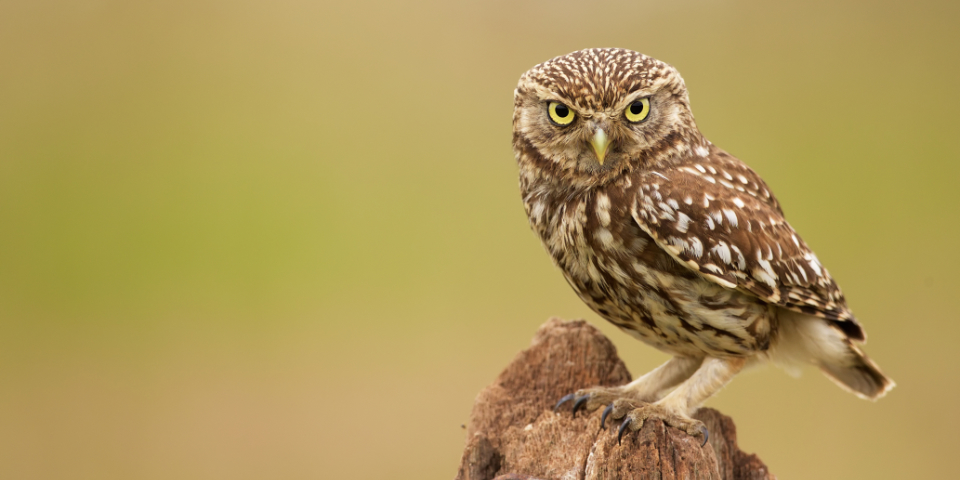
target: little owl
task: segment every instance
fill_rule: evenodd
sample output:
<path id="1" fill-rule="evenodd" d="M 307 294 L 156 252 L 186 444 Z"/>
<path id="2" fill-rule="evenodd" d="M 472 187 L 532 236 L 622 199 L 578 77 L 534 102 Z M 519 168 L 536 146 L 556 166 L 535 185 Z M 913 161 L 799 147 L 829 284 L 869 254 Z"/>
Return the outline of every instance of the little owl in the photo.
<path id="1" fill-rule="evenodd" d="M 630 335 L 673 356 L 669 361 L 625 386 L 586 388 L 563 398 L 558 405 L 573 400 L 574 410 L 607 407 L 602 418 L 622 419 L 619 435 L 639 429 L 647 418 L 656 418 L 705 440 L 709 432 L 689 415 L 747 365 L 768 360 L 781 364 L 811 363 L 849 392 L 866 399 L 881 398 L 895 384 L 860 350 L 866 334 L 848 307 L 840 289 L 814 253 L 785 219 L 780 204 L 757 172 L 707 140 L 696 127 L 683 79 L 672 66 L 641 54 L 624 49 L 587 49 L 549 60 L 523 74 L 515 91 L 513 146 L 519 166 L 520 188 L 530 225 L 577 294 L 594 311 Z"/>

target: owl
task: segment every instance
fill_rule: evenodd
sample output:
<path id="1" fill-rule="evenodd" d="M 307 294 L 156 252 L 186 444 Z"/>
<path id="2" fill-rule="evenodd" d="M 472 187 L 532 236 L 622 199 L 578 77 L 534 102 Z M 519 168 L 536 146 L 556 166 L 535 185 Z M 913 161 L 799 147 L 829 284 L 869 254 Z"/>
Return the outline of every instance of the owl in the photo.
<path id="1" fill-rule="evenodd" d="M 556 407 L 573 400 L 573 411 L 605 408 L 601 420 L 621 419 L 618 437 L 641 428 L 646 419 L 657 418 L 706 442 L 709 432 L 691 414 L 744 368 L 767 360 L 782 365 L 813 364 L 845 390 L 865 399 L 878 399 L 895 385 L 861 349 L 867 335 L 851 312 L 837 283 L 785 218 L 779 202 L 757 172 L 706 139 L 696 125 L 683 79 L 674 67 L 634 51 L 619 49 L 586 49 L 545 61 L 522 75 L 514 94 L 513 142 L 523 203 L 530 225 L 572 288 L 593 311 L 635 338 L 673 356 L 664 364 L 624 386 L 588 388 L 565 396 Z"/>

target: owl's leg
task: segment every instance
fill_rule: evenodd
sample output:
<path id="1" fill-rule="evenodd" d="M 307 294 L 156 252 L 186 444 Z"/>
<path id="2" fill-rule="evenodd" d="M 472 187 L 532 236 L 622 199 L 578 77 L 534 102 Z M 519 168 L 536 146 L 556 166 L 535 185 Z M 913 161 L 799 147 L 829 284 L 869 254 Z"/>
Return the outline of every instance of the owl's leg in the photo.
<path id="1" fill-rule="evenodd" d="M 666 424 L 684 431 L 693 436 L 702 436 L 705 444 L 708 433 L 702 422 L 689 417 L 703 402 L 723 388 L 744 366 L 748 359 L 741 357 L 732 358 L 707 358 L 693 375 L 674 390 L 658 401 L 651 404 L 635 407 L 627 413 L 621 425 L 618 440 L 628 428 L 631 431 L 639 430 L 648 418 L 659 418 Z M 614 416 L 628 405 L 616 405 L 621 402 L 615 402 L 613 410 Z"/>
<path id="2" fill-rule="evenodd" d="M 591 411 L 605 405 L 612 405 L 614 401 L 621 400 L 638 405 L 644 402 L 650 402 L 656 400 L 661 392 L 679 384 L 693 375 L 703 362 L 703 358 L 676 356 L 648 373 L 625 385 L 614 387 L 594 387 L 579 390 L 562 398 L 555 407 L 555 411 L 563 404 L 570 400 L 574 401 L 573 414 L 582 408 Z"/>

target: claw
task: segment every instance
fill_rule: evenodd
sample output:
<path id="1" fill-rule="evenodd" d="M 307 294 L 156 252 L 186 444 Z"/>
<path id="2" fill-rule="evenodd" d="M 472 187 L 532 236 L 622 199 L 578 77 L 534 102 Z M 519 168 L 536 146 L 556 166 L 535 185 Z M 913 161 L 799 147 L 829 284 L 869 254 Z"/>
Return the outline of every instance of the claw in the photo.
<path id="1" fill-rule="evenodd" d="M 584 396 L 577 399 L 573 406 L 572 411 L 573 416 L 575 416 L 578 410 L 586 403 L 589 398 L 589 396 Z"/>
<path id="2" fill-rule="evenodd" d="M 603 429 L 605 424 L 605 420 L 612 411 L 613 409 L 613 405 L 611 402 L 611 404 L 607 406 L 604 410 L 602 414 L 601 421 L 601 427 L 600 425 L 601 430 Z"/>
<path id="3" fill-rule="evenodd" d="M 708 429 L 704 426 L 701 425 L 701 434 L 702 432 L 704 438 L 702 443 L 701 445 L 701 449 L 707 442 L 709 437 L 709 433 Z"/>
<path id="4" fill-rule="evenodd" d="M 630 417 L 628 416 L 622 423 L 620 427 L 619 426 L 618 437 L 618 445 L 621 445 L 621 439 L 624 433 L 624 432 L 630 423 L 631 421 Z"/>
<path id="5" fill-rule="evenodd" d="M 557 412 L 561 405 L 574 398 L 576 394 L 570 394 L 566 395 L 560 399 L 554 408 L 554 412 Z"/>

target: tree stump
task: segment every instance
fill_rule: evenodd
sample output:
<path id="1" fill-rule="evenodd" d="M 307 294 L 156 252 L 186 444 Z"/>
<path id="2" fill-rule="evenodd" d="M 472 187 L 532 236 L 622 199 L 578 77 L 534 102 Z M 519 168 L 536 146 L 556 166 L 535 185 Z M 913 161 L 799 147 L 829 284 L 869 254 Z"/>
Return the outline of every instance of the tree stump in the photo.
<path id="1" fill-rule="evenodd" d="M 529 348 L 519 353 L 493 383 L 480 392 L 473 407 L 467 432 L 467 443 L 456 480 L 662 479 L 775 480 L 760 459 L 739 449 L 736 442 L 736 429 L 732 420 L 713 409 L 703 408 L 694 416 L 709 428 L 709 442 L 701 448 L 698 440 L 655 419 L 645 423 L 640 431 L 624 436 L 622 445 L 618 445 L 616 428 L 599 429 L 600 411 L 572 416 L 568 407 L 555 414 L 551 409 L 559 398 L 578 389 L 597 385 L 612 386 L 628 383 L 631 377 L 613 345 L 599 330 L 583 321 L 565 322 L 553 318 L 540 327 Z"/>

